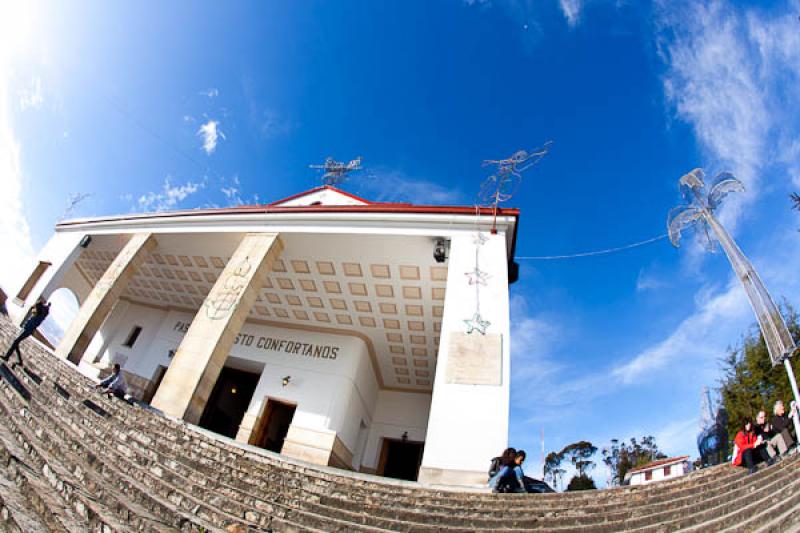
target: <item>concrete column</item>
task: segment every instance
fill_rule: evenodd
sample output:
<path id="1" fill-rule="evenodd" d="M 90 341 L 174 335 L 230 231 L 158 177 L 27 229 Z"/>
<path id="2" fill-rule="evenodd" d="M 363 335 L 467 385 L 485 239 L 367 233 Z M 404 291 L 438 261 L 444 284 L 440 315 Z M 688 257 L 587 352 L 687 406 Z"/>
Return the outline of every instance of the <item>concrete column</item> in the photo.
<path id="1" fill-rule="evenodd" d="M 254 303 L 274 260 L 280 255 L 283 247 L 278 235 L 273 233 L 248 234 L 244 237 L 193 320 L 172 361 L 152 402 L 152 406 L 168 414 L 194 424 L 198 423 L 221 370 L 229 354 L 231 348 Z"/>
<path id="2" fill-rule="evenodd" d="M 450 251 L 447 286 L 440 343 L 424 452 L 419 475 L 419 482 L 452 485 L 486 484 L 489 461 L 507 447 L 510 385 L 509 302 L 505 235 L 482 233 L 482 239 L 477 240 L 475 231 L 452 237 Z M 481 320 L 489 322 L 483 335 L 473 320 L 479 303 Z M 480 284 L 478 294 L 467 273 L 474 273 L 476 266 L 476 250 L 480 274 L 471 276 L 473 281 L 484 280 L 486 285 Z"/>
<path id="3" fill-rule="evenodd" d="M 122 294 L 141 263 L 146 259 L 157 244 L 151 233 L 139 233 L 133 235 L 113 261 L 81 306 L 77 314 L 56 350 L 56 355 L 78 364 L 92 339 Z"/>

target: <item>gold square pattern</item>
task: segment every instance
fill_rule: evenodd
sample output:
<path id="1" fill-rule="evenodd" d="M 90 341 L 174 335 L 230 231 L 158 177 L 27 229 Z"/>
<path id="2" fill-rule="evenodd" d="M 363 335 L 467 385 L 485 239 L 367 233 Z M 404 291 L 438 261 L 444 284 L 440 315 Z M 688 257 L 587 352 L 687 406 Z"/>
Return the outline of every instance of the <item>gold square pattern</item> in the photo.
<path id="1" fill-rule="evenodd" d="M 448 269 L 445 267 L 432 266 L 430 269 L 430 277 L 432 281 L 447 281 L 447 275 Z"/>
<path id="2" fill-rule="evenodd" d="M 392 362 L 394 365 L 407 366 L 407 360 L 403 357 L 392 357 Z"/>
<path id="3" fill-rule="evenodd" d="M 403 297 L 407 299 L 421 299 L 422 295 L 421 288 L 416 286 L 402 286 Z"/>
<path id="4" fill-rule="evenodd" d="M 420 321 L 408 321 L 408 329 L 411 331 L 424 331 L 425 327 L 424 326 L 424 322 Z"/>
<path id="5" fill-rule="evenodd" d="M 338 310 L 347 310 L 347 305 L 345 300 L 337 298 L 332 298 L 329 300 L 332 308 Z"/>
<path id="6" fill-rule="evenodd" d="M 386 314 L 397 314 L 397 308 L 395 304 L 391 303 L 385 303 L 381 302 L 383 303 L 379 303 L 379 308 L 381 313 Z"/>
<path id="7" fill-rule="evenodd" d="M 394 291 L 392 285 L 380 284 L 376 284 L 375 289 L 377 296 L 382 297 L 389 298 L 394 297 Z"/>
<path id="8" fill-rule="evenodd" d="M 309 266 L 307 262 L 303 260 L 291 260 L 291 266 L 295 273 L 302 274 L 309 274 L 310 272 Z"/>
<path id="9" fill-rule="evenodd" d="M 375 327 L 376 325 L 375 319 L 371 317 L 367 317 L 361 316 L 358 319 L 360 324 L 365 327 Z"/>
<path id="10" fill-rule="evenodd" d="M 361 267 L 359 263 L 352 263 L 346 262 L 342 264 L 343 270 L 345 275 L 349 277 L 362 277 L 363 275 Z"/>
<path id="11" fill-rule="evenodd" d="M 387 341 L 392 342 L 402 342 L 402 335 L 398 333 L 388 332 L 386 334 Z"/>
<path id="12" fill-rule="evenodd" d="M 300 279 L 299 282 L 302 289 L 307 292 L 315 292 L 318 290 L 314 281 L 309 279 Z"/>
<path id="13" fill-rule="evenodd" d="M 330 322 L 330 319 L 328 314 L 323 312 L 313 312 L 314 316 L 317 321 L 324 322 Z"/>
<path id="14" fill-rule="evenodd" d="M 399 266 L 400 278 L 404 280 L 420 280 L 420 274 L 419 267 L 415 266 L 406 266 L 402 265 Z"/>
<path id="15" fill-rule="evenodd" d="M 335 281 L 324 281 L 323 284 L 324 288 L 327 293 L 341 294 L 341 287 L 339 283 Z"/>
<path id="16" fill-rule="evenodd" d="M 390 273 L 389 266 L 384 264 L 371 264 L 370 269 L 371 273 L 374 278 L 379 278 L 386 279 L 390 278 Z"/>
<path id="17" fill-rule="evenodd" d="M 423 316 L 423 307 L 420 305 L 406 305 L 405 307 L 406 313 L 407 315 L 412 316 Z"/>
<path id="18" fill-rule="evenodd" d="M 389 329 L 400 329 L 400 323 L 398 320 L 392 319 L 383 319 L 384 328 Z"/>
<path id="19" fill-rule="evenodd" d="M 281 259 L 277 259 L 273 262 L 272 267 L 272 271 L 275 272 L 287 272 L 286 267 L 284 263 Z"/>
<path id="20" fill-rule="evenodd" d="M 280 288 L 286 290 L 294 290 L 294 284 L 293 284 L 291 279 L 285 278 L 277 278 L 277 281 Z"/>
<path id="21" fill-rule="evenodd" d="M 339 324 L 348 325 L 352 325 L 352 319 L 350 315 L 337 314 L 336 319 Z"/>
<path id="22" fill-rule="evenodd" d="M 317 261 L 316 264 L 319 274 L 324 275 L 336 275 L 334 264 L 332 262 L 322 261 Z"/>
<path id="23" fill-rule="evenodd" d="M 318 297 L 314 296 L 307 296 L 306 299 L 308 303 L 309 306 L 315 308 L 323 308 L 324 306 L 322 299 Z"/>
<path id="24" fill-rule="evenodd" d="M 308 320 L 309 316 L 305 311 L 301 310 L 294 309 L 292 312 L 297 319 L 300 320 Z"/>
<path id="25" fill-rule="evenodd" d="M 352 295 L 357 296 L 367 296 L 367 286 L 363 283 L 348 283 L 349 290 Z"/>
<path id="26" fill-rule="evenodd" d="M 372 312 L 371 304 L 367 301 L 357 300 L 353 302 L 355 307 L 356 311 L 361 312 L 368 313 Z"/>
<path id="27" fill-rule="evenodd" d="M 286 295 L 285 298 L 288 304 L 294 306 L 301 306 L 302 302 L 299 297 L 298 297 L 294 295 Z"/>

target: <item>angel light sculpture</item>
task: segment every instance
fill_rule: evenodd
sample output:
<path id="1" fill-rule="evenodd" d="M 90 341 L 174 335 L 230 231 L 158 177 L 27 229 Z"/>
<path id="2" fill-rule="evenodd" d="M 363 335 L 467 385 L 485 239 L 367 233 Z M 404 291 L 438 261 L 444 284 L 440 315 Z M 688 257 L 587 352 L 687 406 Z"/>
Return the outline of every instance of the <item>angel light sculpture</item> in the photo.
<path id="1" fill-rule="evenodd" d="M 679 244 L 682 230 L 690 226 L 701 226 L 705 235 L 707 248 L 713 250 L 714 244 L 711 234 L 719 241 L 746 293 L 752 308 L 756 316 L 771 359 L 774 366 L 783 362 L 787 370 L 795 401 L 800 405 L 798 389 L 789 358 L 797 349 L 792 337 L 779 310 L 772 299 L 762 281 L 752 265 L 729 234 L 713 214 L 723 200 L 730 192 L 743 192 L 744 185 L 730 173 L 720 173 L 714 179 L 706 194 L 703 169 L 696 168 L 679 179 L 679 187 L 687 204 L 672 209 L 668 215 L 667 224 L 670 241 L 677 248 Z M 800 431 L 797 414 L 794 417 L 795 429 Z"/>

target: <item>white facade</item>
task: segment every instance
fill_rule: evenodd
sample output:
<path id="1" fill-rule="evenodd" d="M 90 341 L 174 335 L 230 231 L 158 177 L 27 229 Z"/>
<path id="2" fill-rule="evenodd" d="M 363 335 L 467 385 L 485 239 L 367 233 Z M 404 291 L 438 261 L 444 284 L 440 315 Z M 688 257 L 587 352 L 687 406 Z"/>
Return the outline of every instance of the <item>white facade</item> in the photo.
<path id="1" fill-rule="evenodd" d="M 9 293 L 8 311 L 19 321 L 39 296 L 46 297 L 66 286 L 82 305 L 132 234 L 151 233 L 157 247 L 142 262 L 84 351 L 78 368 L 94 376 L 118 361 L 138 394 L 156 386 L 159 367 L 168 367 L 196 314 L 202 312 L 206 295 L 245 233 L 267 231 L 281 236 L 281 253 L 229 351 L 224 366 L 261 375 L 245 415 L 251 426 L 268 398 L 296 406 L 287 440 L 302 443 L 299 457 L 312 460 L 315 439 L 331 449 L 338 466 L 380 474 L 388 440 L 424 444 L 419 480 L 430 483 L 475 484 L 484 482 L 487 461 L 507 447 L 510 362 L 507 265 L 511 262 L 517 214 L 498 213 L 495 231 L 490 231 L 494 213 L 475 213 L 474 208 L 419 208 L 398 204 L 374 204 L 326 187 L 261 208 L 245 208 L 84 220 L 61 224 L 37 260 L 46 265 L 28 283 L 22 301 Z M 437 241 L 448 243 L 448 258 L 440 264 L 431 255 Z M 468 334 L 467 322 L 478 310 L 486 325 Z M 142 330 L 132 347 L 124 346 L 135 326 Z"/>
<path id="2" fill-rule="evenodd" d="M 641 467 L 629 473 L 629 485 L 643 485 L 655 482 L 674 478 L 682 476 L 691 471 L 691 464 L 687 456 L 667 460 L 657 461 L 653 464 Z"/>

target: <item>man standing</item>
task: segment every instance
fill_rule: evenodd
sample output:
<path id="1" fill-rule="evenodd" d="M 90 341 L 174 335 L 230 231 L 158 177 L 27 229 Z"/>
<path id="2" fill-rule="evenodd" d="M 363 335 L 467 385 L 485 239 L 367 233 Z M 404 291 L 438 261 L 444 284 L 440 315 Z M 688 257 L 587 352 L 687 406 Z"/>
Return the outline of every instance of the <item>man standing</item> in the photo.
<path id="1" fill-rule="evenodd" d="M 112 374 L 102 381 L 94 386 L 97 388 L 103 388 L 102 392 L 108 394 L 109 396 L 113 395 L 123 400 L 127 390 L 127 384 L 124 377 L 121 372 L 120 364 L 114 363 Z"/>
<path id="2" fill-rule="evenodd" d="M 19 365 L 23 367 L 23 362 L 19 346 L 22 340 L 32 335 L 45 319 L 48 316 L 51 304 L 40 298 L 35 305 L 30 316 L 23 324 L 21 333 L 12 343 L 3 358 L 4 360 L 8 361 L 13 351 L 16 352 L 19 361 Z"/>

